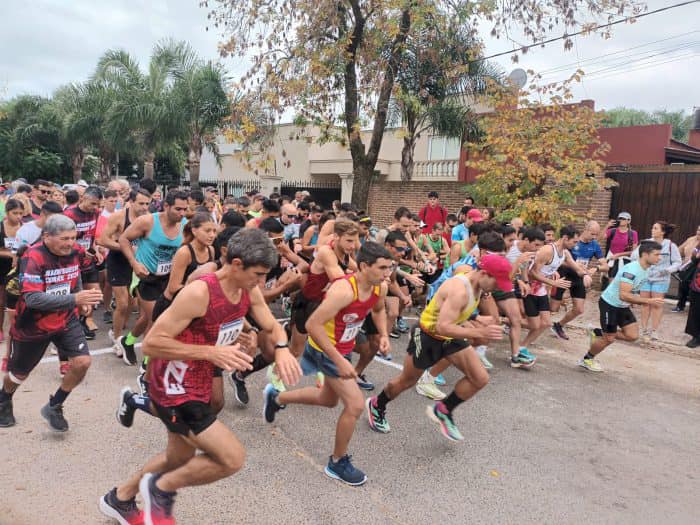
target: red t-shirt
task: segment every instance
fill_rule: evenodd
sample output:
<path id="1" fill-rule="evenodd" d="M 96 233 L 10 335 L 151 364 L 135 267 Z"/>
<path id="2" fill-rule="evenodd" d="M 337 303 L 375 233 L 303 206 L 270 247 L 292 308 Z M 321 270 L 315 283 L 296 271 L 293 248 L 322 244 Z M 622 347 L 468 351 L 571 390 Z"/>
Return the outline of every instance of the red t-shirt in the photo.
<path id="1" fill-rule="evenodd" d="M 50 335 L 63 330 L 71 318 L 76 316 L 76 308 L 48 312 L 29 309 L 25 302 L 25 294 L 32 292 L 41 292 L 53 295 L 67 295 L 77 291 L 80 278 L 80 252 L 77 245 L 73 251 L 67 256 L 58 256 L 50 252 L 42 242 L 30 247 L 19 261 L 19 268 L 20 290 L 21 294 L 17 304 L 15 319 L 11 329 L 11 337 L 19 341 L 28 341 L 44 339 Z"/>
<path id="2" fill-rule="evenodd" d="M 433 208 L 426 204 L 419 212 L 419 218 L 427 225 L 422 229 L 422 233 L 430 233 L 434 224 L 440 221 L 444 226 L 448 213 L 446 209 L 439 205 Z"/>
<path id="3" fill-rule="evenodd" d="M 72 219 L 76 225 L 76 239 L 78 244 L 86 251 L 90 249 L 93 245 L 96 235 L 97 222 L 100 214 L 99 212 L 89 213 L 84 213 L 77 205 L 64 210 L 64 215 Z"/>
<path id="4" fill-rule="evenodd" d="M 200 360 L 169 360 L 154 358 L 149 361 L 150 396 L 157 405 L 168 407 L 178 406 L 191 401 L 210 403 L 214 366 L 210 361 Z M 175 338 L 179 341 L 190 344 L 208 346 L 228 346 L 234 343 L 243 329 L 244 319 L 250 307 L 249 292 L 243 289 L 239 303 L 233 304 L 227 299 L 215 274 L 208 274 L 198 278 L 207 284 L 209 295 L 209 302 L 206 313 L 203 317 L 193 320 L 187 328 Z"/>

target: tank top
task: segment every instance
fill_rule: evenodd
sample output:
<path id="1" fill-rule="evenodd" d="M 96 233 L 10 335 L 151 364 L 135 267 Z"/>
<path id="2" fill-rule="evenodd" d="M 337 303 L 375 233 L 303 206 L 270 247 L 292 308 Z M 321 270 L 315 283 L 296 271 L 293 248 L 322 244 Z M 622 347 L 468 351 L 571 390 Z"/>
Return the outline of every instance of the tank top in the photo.
<path id="1" fill-rule="evenodd" d="M 335 317 L 324 324 L 324 329 L 329 338 L 340 354 L 346 355 L 352 352 L 355 345 L 355 339 L 360 331 L 365 319 L 378 300 L 380 293 L 380 286 L 374 286 L 372 292 L 367 300 L 363 301 L 359 300 L 359 295 L 356 276 L 353 274 L 341 278 L 346 280 L 351 284 L 353 291 L 353 302 L 341 310 Z M 311 346 L 319 352 L 324 352 L 319 346 L 310 336 L 308 340 Z"/>
<path id="2" fill-rule="evenodd" d="M 439 340 L 448 341 L 452 338 L 437 334 L 437 326 L 440 310 L 435 297 L 433 297 L 421 315 L 419 323 L 421 329 L 426 333 L 432 337 Z M 461 280 L 467 289 L 468 297 L 468 304 L 460 313 L 455 323 L 460 324 L 464 323 L 472 316 L 479 304 L 479 297 L 475 298 L 472 288 L 465 274 L 461 273 L 454 276 Z"/>
<path id="3" fill-rule="evenodd" d="M 172 266 L 172 260 L 175 253 L 182 244 L 183 237 L 182 233 L 184 225 L 187 221 L 184 217 L 180 224 L 178 235 L 173 239 L 168 238 L 164 233 L 159 214 L 153 214 L 153 226 L 148 235 L 140 240 L 139 244 L 139 248 L 136 254 L 136 260 L 145 266 L 151 274 L 158 276 L 165 276 L 170 273 Z"/>
<path id="4" fill-rule="evenodd" d="M 129 262 L 120 250 L 110 250 L 107 257 L 107 262 L 111 267 L 115 267 L 123 265 L 129 266 Z M 129 211 L 126 207 L 125 214 L 124 225 L 122 231 L 123 233 L 127 229 L 130 224 Z M 137 250 L 139 239 L 132 241 L 132 246 L 135 251 Z"/>
<path id="5" fill-rule="evenodd" d="M 554 275 L 565 260 L 565 250 L 561 254 L 557 252 L 556 244 L 551 244 L 553 251 L 553 256 L 550 262 L 542 266 L 540 271 L 543 276 L 549 278 Z M 540 281 L 534 280 L 532 282 L 532 294 L 538 296 L 546 296 L 547 292 L 546 285 Z"/>
<path id="6" fill-rule="evenodd" d="M 309 271 L 306 283 L 302 289 L 301 292 L 305 299 L 312 301 L 321 301 L 330 282 L 328 275 L 325 271 L 319 274 Z M 343 272 L 348 270 L 349 258 L 346 254 L 344 261 L 337 260 Z M 331 248 L 333 248 L 334 244 L 331 244 Z"/>
<path id="7" fill-rule="evenodd" d="M 191 244 L 187 244 L 191 257 L 191 261 L 186 268 L 183 277 L 182 284 L 184 285 L 187 281 L 188 277 L 198 268 L 203 265 L 214 260 L 213 248 L 209 247 L 207 249 L 208 256 L 207 260 L 201 263 L 197 261 L 195 252 Z"/>
<path id="8" fill-rule="evenodd" d="M 225 295 L 216 274 L 208 274 L 197 279 L 206 282 L 209 294 L 209 302 L 205 315 L 192 321 L 176 338 L 179 342 L 198 345 L 231 346 L 242 332 L 245 317 L 250 307 L 250 299 L 248 291 L 243 289 L 238 303 L 231 303 Z M 177 406 L 190 401 L 210 402 L 214 367 L 210 361 L 200 360 L 168 360 L 155 358 L 150 360 L 149 371 L 150 384 L 149 393 L 152 399 L 158 404 L 166 407 Z"/>
<path id="9" fill-rule="evenodd" d="M 5 224 L 4 220 L 0 220 L 0 248 L 4 248 L 9 250 L 13 253 L 17 253 L 18 241 L 16 237 L 7 236 L 5 232 Z M 12 259 L 5 257 L 0 257 L 0 276 L 4 277 L 9 273 L 12 268 Z"/>

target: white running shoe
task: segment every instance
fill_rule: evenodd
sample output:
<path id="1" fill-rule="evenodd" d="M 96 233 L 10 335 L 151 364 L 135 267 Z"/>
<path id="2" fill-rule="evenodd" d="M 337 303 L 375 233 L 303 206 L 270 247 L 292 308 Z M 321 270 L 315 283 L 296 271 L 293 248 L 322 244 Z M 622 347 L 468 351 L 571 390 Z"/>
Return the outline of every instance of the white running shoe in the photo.
<path id="1" fill-rule="evenodd" d="M 445 398 L 446 394 L 439 389 L 435 384 L 434 379 L 426 370 L 423 375 L 416 384 L 416 391 L 421 395 L 430 399 L 438 401 Z"/>

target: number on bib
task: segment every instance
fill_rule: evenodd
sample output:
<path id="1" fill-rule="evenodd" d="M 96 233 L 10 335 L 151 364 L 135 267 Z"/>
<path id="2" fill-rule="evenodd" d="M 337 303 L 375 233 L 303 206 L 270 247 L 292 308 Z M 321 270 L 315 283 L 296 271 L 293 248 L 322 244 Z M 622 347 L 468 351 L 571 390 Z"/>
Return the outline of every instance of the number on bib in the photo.
<path id="1" fill-rule="evenodd" d="M 166 275 L 170 273 L 171 271 L 172 265 L 172 261 L 168 261 L 166 262 L 158 262 L 156 273 L 156 275 Z"/>
<path id="2" fill-rule="evenodd" d="M 218 346 L 228 346 L 233 344 L 239 336 L 243 328 L 243 319 L 241 318 L 220 325 L 219 331 L 216 344 Z"/>
<path id="3" fill-rule="evenodd" d="M 87 251 L 91 247 L 92 241 L 91 243 L 91 238 L 81 238 L 83 239 L 78 239 L 77 242 L 81 247 Z"/>
<path id="4" fill-rule="evenodd" d="M 360 331 L 363 325 L 364 320 L 356 322 L 350 323 L 347 324 L 339 342 L 340 343 L 345 343 L 354 340 Z"/>
<path id="5" fill-rule="evenodd" d="M 5 237 L 4 240 L 4 247 L 14 252 L 17 248 L 17 238 L 13 237 Z"/>
<path id="6" fill-rule="evenodd" d="M 62 283 L 58 284 L 47 286 L 45 294 L 46 293 L 53 296 L 66 296 L 70 294 L 70 283 Z"/>

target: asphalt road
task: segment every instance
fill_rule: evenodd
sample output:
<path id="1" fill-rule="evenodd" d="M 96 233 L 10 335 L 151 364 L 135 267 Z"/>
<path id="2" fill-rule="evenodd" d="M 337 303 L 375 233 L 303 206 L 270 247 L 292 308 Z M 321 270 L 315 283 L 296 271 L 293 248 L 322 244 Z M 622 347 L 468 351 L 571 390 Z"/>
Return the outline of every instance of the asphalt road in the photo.
<path id="1" fill-rule="evenodd" d="M 261 415 L 264 372 L 249 378 L 251 401 L 247 409 L 237 406 L 227 382 L 227 405 L 219 418 L 235 431 L 249 452 L 244 469 L 233 477 L 205 487 L 185 488 L 177 497 L 175 512 L 180 524 L 277 523 L 341 524 L 432 523 L 698 524 L 699 520 L 700 460 L 696 443 L 700 430 L 700 360 L 616 344 L 600 359 L 607 372 L 595 376 L 574 366 L 587 344 L 583 334 L 576 334 L 564 345 L 547 335 L 542 337 L 538 364 L 530 371 L 509 369 L 504 343 L 496 346 L 489 354 L 496 366 L 489 385 L 478 396 L 458 409 L 455 419 L 467 440 L 455 444 L 442 437 L 424 413 L 429 401 L 410 390 L 389 405 L 390 435 L 372 433 L 363 415 L 351 445 L 354 463 L 370 477 L 364 486 L 353 489 L 323 475 L 339 410 L 294 406 L 279 413 L 275 426 L 266 424 Z M 121 385 L 135 385 L 136 370 L 107 353 L 96 355 L 85 382 L 69 397 L 64 410 L 72 430 L 62 435 L 51 433 L 38 411 L 59 383 L 57 362 L 42 362 L 15 396 L 16 427 L 0 430 L 0 525 L 72 524 L 108 524 L 96 508 L 99 497 L 132 473 L 140 464 L 165 446 L 165 430 L 159 421 L 139 412 L 131 430 L 118 426 L 114 414 Z M 379 388 L 399 370 L 376 360 L 367 371 Z M 403 359 L 406 337 L 394 342 L 394 357 Z M 106 329 L 90 348 L 106 348 Z M 451 384 L 458 378 L 452 369 L 446 375 Z"/>

